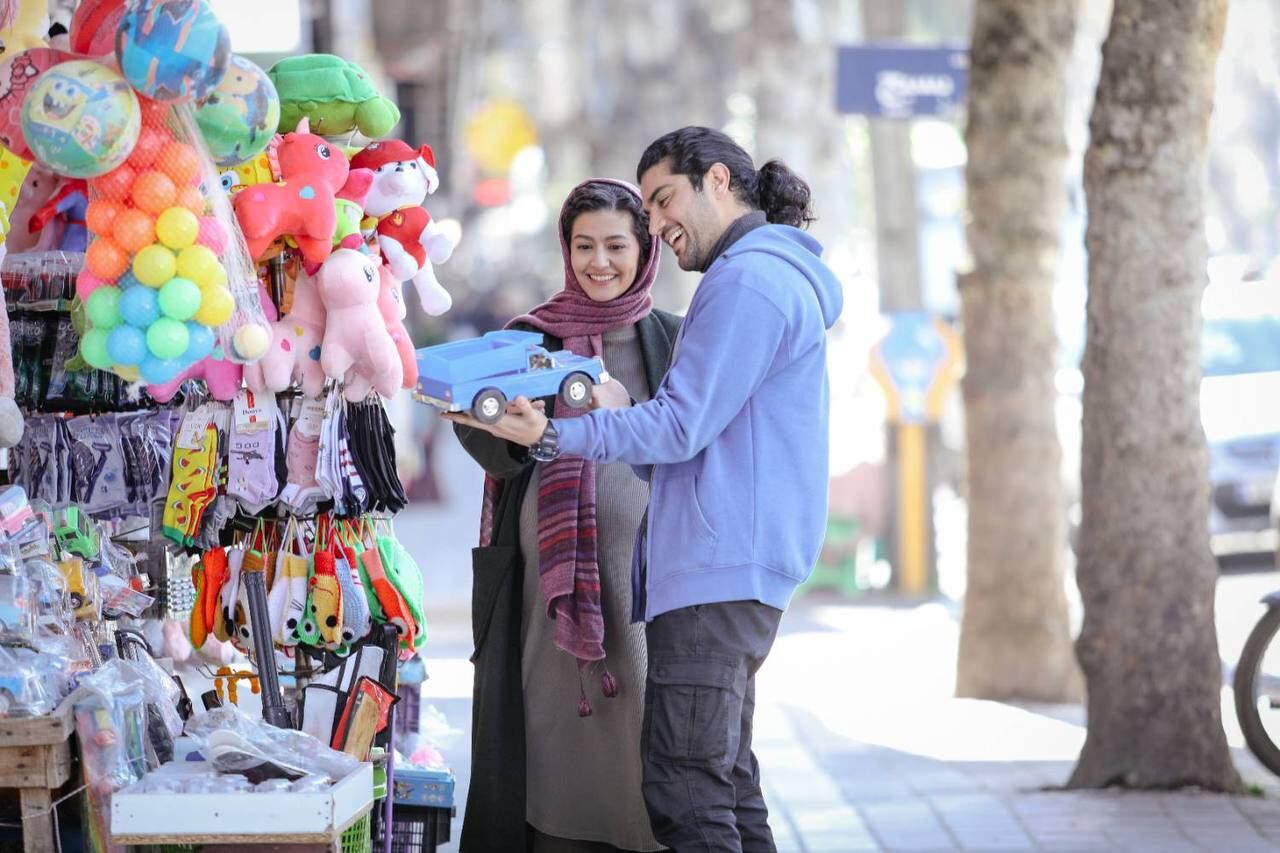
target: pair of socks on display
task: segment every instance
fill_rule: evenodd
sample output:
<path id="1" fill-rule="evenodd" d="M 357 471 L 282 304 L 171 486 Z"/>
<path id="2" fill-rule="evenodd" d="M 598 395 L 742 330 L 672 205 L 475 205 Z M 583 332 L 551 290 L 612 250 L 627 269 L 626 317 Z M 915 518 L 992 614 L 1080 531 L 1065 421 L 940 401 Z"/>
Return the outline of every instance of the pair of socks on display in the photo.
<path id="1" fill-rule="evenodd" d="M 220 426 L 227 423 L 226 411 L 214 409 L 206 405 L 198 408 L 185 417 L 175 442 L 171 481 L 166 498 L 161 527 L 166 537 L 180 544 L 194 547 L 206 511 L 218 496 L 218 479 L 220 471 L 219 449 L 220 438 L 226 431 Z"/>
<path id="2" fill-rule="evenodd" d="M 294 513 L 301 515 L 311 514 L 319 502 L 326 498 L 326 494 L 317 481 L 317 470 L 320 447 L 320 434 L 324 424 L 324 401 L 312 398 L 305 398 L 300 401 L 300 412 L 289 432 L 287 440 L 286 463 L 286 483 L 278 498 L 279 503 Z"/>
<path id="3" fill-rule="evenodd" d="M 227 494 L 238 502 L 247 514 L 256 515 L 275 502 L 280 486 L 276 469 L 278 448 L 284 428 L 284 419 L 273 395 L 241 390 L 234 401 L 232 409 L 230 445 L 228 457 Z"/>
<path id="4" fill-rule="evenodd" d="M 351 459 L 359 473 L 367 493 L 367 510 L 394 514 L 403 509 L 408 502 L 397 471 L 393 429 L 380 399 L 372 398 L 347 407 L 345 426 Z"/>

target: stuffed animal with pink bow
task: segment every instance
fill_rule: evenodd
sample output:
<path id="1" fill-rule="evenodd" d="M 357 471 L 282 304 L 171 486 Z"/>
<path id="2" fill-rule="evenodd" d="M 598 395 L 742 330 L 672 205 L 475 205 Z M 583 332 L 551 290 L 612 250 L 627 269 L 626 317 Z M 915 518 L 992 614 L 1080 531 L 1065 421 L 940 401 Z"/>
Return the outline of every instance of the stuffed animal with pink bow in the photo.
<path id="1" fill-rule="evenodd" d="M 432 315 L 444 314 L 452 305 L 451 297 L 436 278 L 432 264 L 447 262 L 454 248 L 454 240 L 441 230 L 422 205 L 427 195 L 435 191 L 439 182 L 434 155 L 428 144 L 415 149 L 400 140 L 391 139 L 372 142 L 353 157 L 351 163 L 353 169 L 369 169 L 373 171 L 373 182 L 365 203 L 366 220 L 363 228 L 371 239 L 375 238 L 382 256 L 400 281 L 412 281 L 424 311 Z"/>

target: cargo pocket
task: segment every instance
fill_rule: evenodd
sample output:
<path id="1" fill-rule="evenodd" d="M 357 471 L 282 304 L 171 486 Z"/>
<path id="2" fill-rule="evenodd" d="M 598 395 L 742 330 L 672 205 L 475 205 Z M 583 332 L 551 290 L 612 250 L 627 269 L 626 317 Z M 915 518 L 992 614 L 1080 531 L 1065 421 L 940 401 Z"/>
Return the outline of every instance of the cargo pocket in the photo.
<path id="1" fill-rule="evenodd" d="M 727 662 L 702 658 L 659 658 L 650 660 L 648 684 L 650 708 L 647 743 L 649 761 L 666 763 L 722 766 L 732 761 L 729 751 L 732 732 L 736 732 L 741 723 L 741 697 L 734 692 L 735 666 Z"/>
<path id="2" fill-rule="evenodd" d="M 515 572 L 520 570 L 521 562 L 518 546 L 488 546 L 472 548 L 473 578 L 472 603 L 472 618 L 474 651 L 471 658 L 473 662 L 478 658 L 489 630 L 497 606 L 504 593 L 510 594 L 511 580 Z"/>

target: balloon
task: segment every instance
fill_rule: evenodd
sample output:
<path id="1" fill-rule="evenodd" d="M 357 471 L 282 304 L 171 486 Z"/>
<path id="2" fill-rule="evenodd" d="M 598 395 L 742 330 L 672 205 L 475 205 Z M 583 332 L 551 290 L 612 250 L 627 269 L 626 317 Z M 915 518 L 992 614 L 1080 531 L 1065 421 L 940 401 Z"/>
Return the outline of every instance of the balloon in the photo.
<path id="1" fill-rule="evenodd" d="M 153 385 L 166 383 L 175 378 L 182 369 L 182 365 L 178 359 L 160 359 L 154 356 L 148 356 L 142 362 L 139 369 L 141 379 L 147 383 Z"/>
<path id="2" fill-rule="evenodd" d="M 90 231 L 97 236 L 111 236 L 113 222 L 123 209 L 121 205 L 108 199 L 99 198 L 89 203 L 85 212 L 86 223 Z"/>
<path id="3" fill-rule="evenodd" d="M 35 80 L 22 102 L 21 123 L 23 134 L 35 157 L 53 171 L 72 178 L 92 178 L 106 174 L 124 163 L 138 139 L 141 123 L 140 109 L 135 94 L 117 72 L 97 61 L 73 60 L 54 66 Z"/>
<path id="4" fill-rule="evenodd" d="M 219 167 L 230 167 L 252 159 L 265 149 L 278 128 L 280 117 L 280 102 L 274 84 L 261 68 L 241 56 L 231 55 L 229 69 L 218 87 L 198 108 L 195 115 L 200 131 Z"/>
<path id="5" fill-rule="evenodd" d="M 156 223 L 156 233 L 163 244 L 171 249 L 180 250 L 192 245 L 200 234 L 200 219 L 191 211 L 183 207 L 175 206 L 167 209 L 159 217 Z"/>
<path id="6" fill-rule="evenodd" d="M 105 282 L 115 281 L 127 268 L 129 264 L 128 254 L 109 238 L 99 237 L 92 241 L 87 248 L 85 258 L 85 268 L 94 276 Z"/>
<path id="7" fill-rule="evenodd" d="M 115 200 L 122 200 L 126 198 L 137 176 L 138 172 L 127 164 L 119 167 L 102 176 L 90 181 L 91 187 L 103 197 Z"/>
<path id="8" fill-rule="evenodd" d="M 83 335 L 80 341 L 80 352 L 84 359 L 90 366 L 100 370 L 109 369 L 114 362 L 108 351 L 108 331 L 96 328 L 88 331 Z"/>
<path id="9" fill-rule="evenodd" d="M 108 334 L 106 345 L 111 360 L 115 365 L 136 366 L 147 356 L 147 336 L 140 330 L 129 325 L 121 325 L 111 330 Z"/>
<path id="10" fill-rule="evenodd" d="M 186 324 L 189 334 L 188 348 L 182 357 L 183 360 L 193 363 L 206 357 L 212 353 L 216 340 L 214 333 L 209 327 L 193 321 Z"/>
<path id="11" fill-rule="evenodd" d="M 157 215 L 173 205 L 177 198 L 177 188 L 171 179 L 163 172 L 152 169 L 142 172 L 135 180 L 130 191 L 131 200 L 139 208 L 152 214 Z"/>
<path id="12" fill-rule="evenodd" d="M 174 276 L 177 266 L 174 253 L 159 244 L 152 244 L 139 251 L 133 260 L 133 273 L 141 284 L 152 287 L 159 288 Z"/>
<path id="13" fill-rule="evenodd" d="M 202 245 L 207 247 L 220 256 L 225 251 L 228 241 L 227 231 L 215 216 L 202 216 L 199 220 L 199 232 L 197 242 Z"/>
<path id="14" fill-rule="evenodd" d="M 154 322 L 146 331 L 146 346 L 152 355 L 160 359 L 177 359 L 185 352 L 189 344 L 189 333 L 184 323 L 174 319 L 163 317 Z"/>
<path id="15" fill-rule="evenodd" d="M 202 298 L 201 291 L 195 283 L 183 278 L 176 277 L 169 280 L 159 291 L 159 306 L 162 313 L 167 317 L 184 321 L 189 319 L 195 315 L 200 306 Z"/>
<path id="16" fill-rule="evenodd" d="M 199 189 L 193 185 L 179 189 L 176 202 L 177 206 L 184 208 L 199 216 L 203 216 L 207 206 L 207 201 Z"/>
<path id="17" fill-rule="evenodd" d="M 133 253 L 155 242 L 156 233 L 154 220 L 149 214 L 137 209 L 122 210 L 114 221 L 111 234 L 117 244 L 127 251 Z"/>
<path id="18" fill-rule="evenodd" d="M 214 328 L 228 321 L 234 312 L 234 300 L 229 290 L 225 287 L 211 287 L 202 290 L 202 298 L 200 307 L 194 316 L 195 321 Z"/>
<path id="19" fill-rule="evenodd" d="M 110 330 L 119 325 L 121 321 L 120 303 L 121 295 L 119 288 L 112 286 L 105 286 L 97 289 L 91 294 L 85 303 L 86 315 L 94 328 Z"/>
<path id="20" fill-rule="evenodd" d="M 134 286 L 123 290 L 119 304 L 119 312 L 125 323 L 140 329 L 147 329 L 160 315 L 157 291 L 151 288 L 143 286 Z"/>
<path id="21" fill-rule="evenodd" d="M 172 135 L 164 129 L 146 124 L 144 110 L 144 122 L 137 142 L 128 160 L 129 165 L 139 169 L 145 169 L 153 165 L 164 146 L 172 139 Z"/>
<path id="22" fill-rule="evenodd" d="M 183 142 L 173 141 L 166 144 L 157 158 L 156 165 L 162 171 L 178 186 L 185 186 L 190 185 L 199 177 L 201 165 L 199 155 L 192 146 Z"/>
<path id="23" fill-rule="evenodd" d="M 147 97 L 166 102 L 181 102 L 205 99 L 221 81 L 229 66 L 230 46 L 227 30 L 202 0 L 153 0 L 130 6 L 116 32 L 115 51 L 121 70 L 132 86 Z"/>
<path id="24" fill-rule="evenodd" d="M 211 282 L 216 282 L 221 264 L 216 254 L 207 247 L 196 245 L 182 249 L 178 255 L 177 264 L 178 275 L 193 281 L 203 289 L 209 286 Z"/>
<path id="25" fill-rule="evenodd" d="M 250 361 L 255 361 L 264 355 L 270 343 L 270 334 L 264 326 L 256 323 L 249 323 L 237 329 L 233 337 L 233 348 L 238 355 Z"/>

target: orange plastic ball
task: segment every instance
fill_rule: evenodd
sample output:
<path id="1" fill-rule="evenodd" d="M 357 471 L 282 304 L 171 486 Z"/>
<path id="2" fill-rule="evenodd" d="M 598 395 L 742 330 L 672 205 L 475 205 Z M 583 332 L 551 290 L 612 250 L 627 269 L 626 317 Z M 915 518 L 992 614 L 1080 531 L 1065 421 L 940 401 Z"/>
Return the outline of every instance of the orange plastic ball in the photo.
<path id="1" fill-rule="evenodd" d="M 173 141 L 163 146 L 156 160 L 157 167 L 170 177 L 177 186 L 184 187 L 192 184 L 199 177 L 201 164 L 199 156 L 192 146 L 183 142 Z"/>
<path id="2" fill-rule="evenodd" d="M 162 127 L 166 122 L 170 109 L 170 104 L 152 99 L 139 95 L 138 100 L 141 110 L 143 126 Z"/>
<path id="3" fill-rule="evenodd" d="M 141 210 L 131 209 L 122 211 L 115 220 L 112 231 L 112 236 L 115 242 L 130 253 L 134 253 L 156 241 L 155 222 L 153 217 Z"/>
<path id="4" fill-rule="evenodd" d="M 204 216 L 206 209 L 206 200 L 204 196 L 196 186 L 186 186 L 179 190 L 177 196 L 176 205 L 180 207 L 185 208 L 198 216 Z"/>
<path id="5" fill-rule="evenodd" d="M 90 180 L 90 186 L 102 197 L 117 201 L 123 201 L 128 197 L 130 190 L 136 179 L 137 171 L 126 163 L 100 177 Z"/>
<path id="6" fill-rule="evenodd" d="M 100 237 L 91 242 L 87 249 L 85 257 L 85 266 L 89 273 L 106 282 L 113 282 L 129 267 L 129 254 L 110 238 Z"/>
<path id="7" fill-rule="evenodd" d="M 96 236 L 107 236 L 111 234 L 114 222 L 123 209 L 121 205 L 108 199 L 99 198 L 90 203 L 86 210 L 86 224 L 90 231 Z"/>
<path id="8" fill-rule="evenodd" d="M 168 132 L 157 127 L 151 127 L 143 125 L 138 140 L 127 162 L 137 169 L 144 169 L 152 166 L 163 149 L 171 140 L 171 136 Z"/>
<path id="9" fill-rule="evenodd" d="M 135 180 L 131 189 L 131 199 L 138 208 L 156 216 L 175 203 L 177 196 L 177 189 L 170 177 L 160 171 L 149 170 L 140 174 Z"/>

